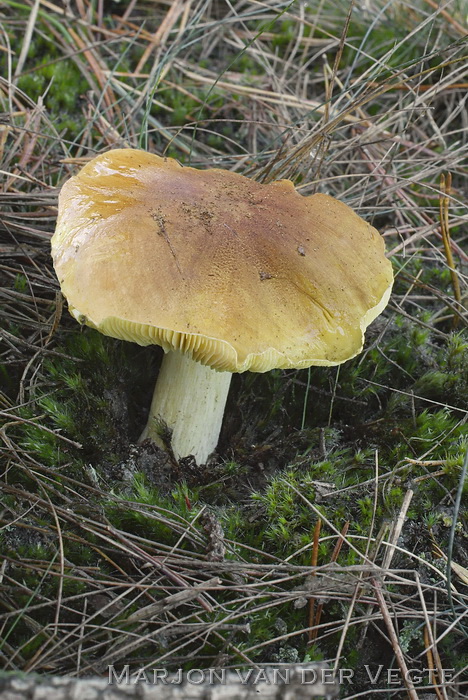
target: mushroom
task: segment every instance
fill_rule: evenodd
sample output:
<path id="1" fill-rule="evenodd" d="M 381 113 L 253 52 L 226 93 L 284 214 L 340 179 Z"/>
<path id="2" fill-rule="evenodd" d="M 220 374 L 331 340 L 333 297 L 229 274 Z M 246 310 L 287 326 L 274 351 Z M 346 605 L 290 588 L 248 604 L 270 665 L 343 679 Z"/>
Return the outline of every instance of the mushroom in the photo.
<path id="1" fill-rule="evenodd" d="M 150 438 L 160 444 L 161 424 L 172 430 L 171 446 L 177 459 L 191 454 L 203 464 L 217 445 L 232 372 L 266 372 L 273 368 L 304 368 L 313 365 L 331 366 L 347 361 L 362 350 L 365 329 L 387 304 L 393 281 L 391 264 L 385 257 L 383 240 L 379 233 L 343 203 L 325 194 L 301 196 L 290 181 L 282 180 L 265 185 L 223 169 L 200 170 L 181 166 L 177 161 L 134 149 L 116 149 L 94 158 L 62 186 L 56 230 L 52 238 L 52 255 L 57 276 L 71 313 L 78 321 L 110 336 L 139 343 L 161 345 L 166 353 L 159 373 L 147 425 L 141 439 Z"/>

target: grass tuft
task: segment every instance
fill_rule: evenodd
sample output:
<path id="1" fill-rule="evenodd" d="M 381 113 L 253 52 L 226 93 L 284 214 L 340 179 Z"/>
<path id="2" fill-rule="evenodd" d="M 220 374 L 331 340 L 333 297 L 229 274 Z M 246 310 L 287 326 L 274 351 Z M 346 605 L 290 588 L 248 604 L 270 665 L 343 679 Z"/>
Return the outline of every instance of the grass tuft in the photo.
<path id="1" fill-rule="evenodd" d="M 385 673 L 371 689 L 364 668 L 432 668 L 437 697 L 450 697 L 456 682 L 441 682 L 440 668 L 455 668 L 460 677 L 465 663 L 467 592 L 466 482 L 468 369 L 466 245 L 467 59 L 464 3 L 452 0 L 440 5 L 428 0 L 350 4 L 344 1 L 237 3 L 221 2 L 177 3 L 138 1 L 106 4 L 84 1 L 64 3 L 3 0 L 0 9 L 0 211 L 0 310 L 3 345 L 0 354 L 1 479 L 0 664 L 7 670 L 87 676 L 129 664 L 133 674 L 149 663 L 167 669 L 327 661 L 336 668 L 354 669 L 353 697 L 360 692 L 371 698 L 390 690 Z M 322 191 L 343 200 L 382 232 L 397 280 L 387 311 L 369 329 L 363 354 L 340 367 L 235 376 L 218 455 L 200 469 L 184 459 L 179 465 L 152 445 L 138 445 L 160 360 L 158 349 L 133 347 L 79 327 L 64 308 L 49 253 L 60 185 L 98 152 L 125 146 L 141 147 L 198 167 L 225 167 L 265 182 L 288 176 L 303 195 Z M 171 596 L 182 591 L 188 595 L 175 604 Z"/>

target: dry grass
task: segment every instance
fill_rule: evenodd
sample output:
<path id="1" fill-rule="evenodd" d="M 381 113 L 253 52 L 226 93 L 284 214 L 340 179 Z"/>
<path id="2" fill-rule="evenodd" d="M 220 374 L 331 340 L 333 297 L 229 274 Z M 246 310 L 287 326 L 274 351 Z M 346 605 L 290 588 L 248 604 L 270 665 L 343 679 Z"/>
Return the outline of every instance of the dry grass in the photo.
<path id="1" fill-rule="evenodd" d="M 344 200 L 383 232 L 399 283 L 374 346 L 379 346 L 396 315 L 444 342 L 452 332 L 466 329 L 466 193 L 468 129 L 466 35 L 463 3 L 452 0 L 441 6 L 429 0 L 349 4 L 342 2 L 237 2 L 206 0 L 113 3 L 111 12 L 102 1 L 76 0 L 65 7 L 47 0 L 15 2 L 0 1 L 0 212 L 0 254 L 3 387 L 0 394 L 3 502 L 0 510 L 4 542 L 45 546 L 50 558 L 15 556 L 7 546 L 0 574 L 0 660 L 5 669 L 74 675 L 105 674 L 109 664 L 132 663 L 134 668 L 260 665 L 271 650 L 308 639 L 310 651 L 335 648 L 328 660 L 335 669 L 342 667 L 345 642 L 354 628 L 357 651 L 365 657 L 369 637 L 380 639 L 388 661 L 401 671 L 421 665 L 431 669 L 428 691 L 436 698 L 452 698 L 463 680 L 460 669 L 453 681 L 442 682 L 444 640 L 460 650 L 468 625 L 466 562 L 454 562 L 452 549 L 441 553 L 449 561 L 439 566 L 400 539 L 419 480 L 405 483 L 400 507 L 379 531 L 375 521 L 364 539 L 343 523 L 339 529 L 298 489 L 295 495 L 310 511 L 311 533 L 320 518 L 328 526 L 325 533 L 316 527 L 313 567 L 297 565 L 300 548 L 283 558 L 224 536 L 204 504 L 186 512 L 109 492 L 93 465 L 87 463 L 80 478 L 66 468 L 85 447 L 51 424 L 34 400 L 55 389 L 43 368 L 45 361 L 65 359 L 64 340 L 76 331 L 64 310 L 48 252 L 60 184 L 96 153 L 118 146 L 143 147 L 205 168 L 214 164 L 266 181 L 292 177 L 303 195 L 322 190 Z M 408 460 L 382 471 L 376 452 L 374 478 L 364 483 L 375 503 L 412 459 L 428 479 L 444 484 L 446 461 L 431 459 L 432 449 L 419 452 L 408 449 Z M 303 627 L 250 642 L 249 619 L 300 609 L 313 599 L 316 607 L 305 607 Z M 78 95 L 62 76 L 49 81 L 41 95 L 30 95 L 36 74 L 45 69 L 40 55 L 29 59 L 33 46 L 51 47 L 46 66 L 72 66 L 71 78 L 86 85 Z M 56 437 L 61 466 L 51 467 L 25 444 L 20 430 L 29 423 Z M 161 541 L 142 535 L 122 517 L 120 528 L 109 515 L 112 506 L 153 520 L 167 535 Z M 466 468 L 459 468 L 459 488 L 445 489 L 452 520 L 451 548 L 456 537 L 467 537 L 457 523 Z M 402 647 L 401 629 L 412 620 L 425 639 L 417 650 Z M 463 424 L 467 409 L 421 396 L 429 409 L 442 405 Z M 421 281 L 423 270 L 449 270 L 449 285 Z M 328 563 L 319 561 L 317 543 L 329 541 L 336 547 Z M 354 551 L 359 563 L 338 564 L 340 551 Z M 322 617 L 333 602 L 342 605 L 343 617 Z M 400 689 L 416 699 L 420 690 L 408 679 Z M 60 102 L 60 91 L 69 89 L 73 104 Z M 359 697 L 348 686 L 343 698 Z M 365 382 L 378 385 L 370 370 Z"/>

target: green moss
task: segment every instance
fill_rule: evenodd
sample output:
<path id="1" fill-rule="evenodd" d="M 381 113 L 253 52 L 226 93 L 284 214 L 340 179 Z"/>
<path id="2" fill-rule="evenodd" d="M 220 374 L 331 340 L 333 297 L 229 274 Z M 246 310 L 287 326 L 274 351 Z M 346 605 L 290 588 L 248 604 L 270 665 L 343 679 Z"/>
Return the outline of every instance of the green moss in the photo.
<path id="1" fill-rule="evenodd" d="M 295 39 L 295 34 L 297 27 L 295 20 L 291 19 L 278 20 L 272 29 L 274 35 L 272 41 L 272 47 L 277 49 L 279 48 L 283 48 Z"/>
<path id="2" fill-rule="evenodd" d="M 339 368 L 319 368 L 236 377 L 226 423 L 225 454 L 204 469 L 185 464 L 145 468 L 129 459 L 130 446 L 140 435 L 156 375 L 158 352 L 103 337 L 89 329 L 79 330 L 64 318 L 51 343 L 33 359 L 34 381 L 25 383 L 26 405 L 18 409 L 6 433 L 14 444 L 5 487 L 16 490 L 1 501 L 7 513 L 23 519 L 23 527 L 7 526 L 0 533 L 2 548 L 9 558 L 7 575 L 18 581 L 18 602 L 25 607 L 50 601 L 33 614 L 43 628 L 53 623 L 59 582 L 58 517 L 65 560 L 62 596 L 79 596 L 74 608 L 62 606 L 62 624 L 81 624 L 81 602 L 112 577 L 114 590 L 126 587 L 125 608 L 118 623 L 132 634 L 138 629 L 124 619 L 148 597 L 148 602 L 167 594 L 163 575 L 149 592 L 138 589 L 142 571 L 134 545 L 147 552 L 151 585 L 154 550 L 178 548 L 204 565 L 208 537 L 200 516 L 207 505 L 217 515 L 226 534 L 227 560 L 245 564 L 284 560 L 309 567 L 317 518 L 323 517 L 318 554 L 319 564 L 329 563 L 339 533 L 347 522 L 355 551 L 344 544 L 337 563 L 344 566 L 358 565 L 369 540 L 395 519 L 409 487 L 414 493 L 404 528 L 411 549 L 417 531 L 418 553 L 431 559 L 430 530 L 445 547 L 454 516 L 445 506 L 458 487 L 466 443 L 464 416 L 468 391 L 468 342 L 461 331 L 454 331 L 444 299 L 453 299 L 450 273 L 443 264 L 416 257 L 395 258 L 395 294 L 403 298 L 415 279 L 427 287 L 423 304 L 403 307 L 413 319 L 390 311 L 370 327 L 364 353 Z M 190 84 L 172 66 L 154 94 L 169 110 L 153 105 L 149 115 L 165 126 L 182 126 L 194 119 L 202 120 L 195 139 L 232 156 L 234 147 L 225 137 L 247 147 L 245 117 L 251 118 L 251 103 L 242 96 Z M 85 127 L 79 99 L 96 84 L 88 84 L 74 59 L 65 56 L 64 46 L 72 47 L 65 23 L 60 30 L 64 43 L 48 40 L 45 11 L 41 6 L 29 52 L 19 87 L 36 101 L 43 95 L 46 111 L 55 128 L 71 139 Z M 340 634 L 325 636 L 322 646 L 308 647 L 306 635 L 293 636 L 307 625 L 308 608 L 295 609 L 289 600 L 268 610 L 245 610 L 252 633 L 231 631 L 205 643 L 203 659 L 218 659 L 231 642 L 240 650 L 289 634 L 294 635 L 248 654 L 258 662 L 285 662 L 331 658 Z M 366 70 L 368 80 L 382 79 L 403 63 L 419 60 L 439 18 L 405 42 L 408 23 L 404 16 L 395 28 L 378 8 L 371 32 L 367 13 L 353 13 L 342 61 L 352 82 Z M 216 64 L 202 60 L 198 63 L 223 75 L 224 68 L 242 73 L 243 85 L 256 84 L 265 71 L 256 53 L 262 44 L 280 58 L 289 56 L 300 31 L 292 5 L 287 15 L 272 22 L 247 21 L 252 33 L 267 31 L 252 51 L 223 45 Z M 195 614 L 221 631 L 223 617 L 239 610 L 239 591 L 229 569 L 226 589 L 215 594 L 223 607 L 210 614 L 197 605 Z M 21 618 L 8 626 L 9 641 L 29 661 L 44 641 Z M 251 587 L 250 573 L 244 577 L 258 604 L 276 602 L 280 584 L 285 593 L 303 582 L 302 576 L 270 587 L 267 578 Z M 31 356 L 25 353 L 24 363 L 15 361 L 13 372 L 8 354 L 0 370 L 8 402 L 17 403 L 18 383 Z M 328 8 L 313 37 L 340 36 L 343 7 Z M 164 635 L 128 655 L 136 663 L 168 652 Z M 343 666 L 358 664 L 357 627 L 349 627 L 343 651 Z M 410 654 L 421 647 L 418 628 L 409 622 L 400 629 L 401 644 Z M 28 341 L 32 328 L 18 316 L 6 329 L 15 337 Z M 343 620 L 343 601 L 326 601 L 326 621 Z M 323 89 L 322 65 L 312 65 L 308 91 Z M 409 185 L 416 195 L 433 194 L 433 170 L 428 180 Z M 30 294 L 29 277 L 18 273 L 11 285 L 20 295 Z M 199 638 L 183 650 L 188 666 L 198 664 Z M 94 638 L 82 651 L 87 664 L 99 654 Z M 173 142 L 166 154 L 185 163 L 188 159 Z M 429 216 L 437 218 L 435 201 L 420 199 Z M 275 107 L 264 106 L 261 122 L 279 114 Z M 166 148 L 167 142 L 155 131 L 151 147 Z M 256 136 L 260 147 L 269 142 L 262 123 Z M 417 210 L 404 212 L 408 222 L 420 226 Z M 110 648 L 115 640 L 110 624 L 102 630 Z M 192 42 L 189 59 L 195 65 L 200 47 Z M 31 8 L 8 2 L 26 19 Z M 365 107 L 371 115 L 381 112 L 382 102 Z M 401 42 L 383 66 L 381 58 L 396 43 Z M 132 58 L 141 56 L 145 44 L 131 48 Z M 376 218 L 386 226 L 393 215 L 386 212 Z M 103 146 L 91 133 L 84 145 Z M 21 40 L 10 32 L 17 58 Z M 316 16 L 306 7 L 306 19 L 315 26 Z M 53 561 L 55 569 L 45 576 L 44 563 Z M 59 148 L 53 154 L 54 167 L 63 154 Z M 456 539 L 463 537 L 461 522 L 456 525 Z M 444 146 L 430 144 L 442 158 Z M 191 604 L 174 614 L 191 614 Z M 32 256 L 36 273 L 43 261 Z M 453 221 L 460 219 L 452 202 Z M 104 25 L 114 28 L 109 14 Z M 456 654 L 446 645 L 447 658 Z M 411 164 L 404 176 L 411 181 Z M 84 55 L 75 56 L 86 67 Z M 444 561 L 433 565 L 444 571 Z M 438 76 L 425 76 L 426 84 Z"/>
<path id="3" fill-rule="evenodd" d="M 53 390 L 48 390 L 46 395 L 36 397 L 36 406 L 46 418 L 46 425 L 61 432 L 69 438 L 82 444 L 88 453 L 98 453 L 104 450 L 109 455 L 108 445 L 119 445 L 122 441 L 122 422 L 127 420 L 129 393 L 134 391 L 134 398 L 143 381 L 148 391 L 148 377 L 144 377 L 144 368 L 150 373 L 149 365 L 146 361 L 151 358 L 134 346 L 106 338 L 97 332 L 87 329 L 82 332 L 76 332 L 68 336 L 66 343 L 58 352 L 63 352 L 63 357 L 44 360 L 44 369 Z M 29 442 L 37 437 L 37 429 L 29 429 Z M 145 356 L 145 363 L 135 362 L 134 358 L 139 355 Z M 54 437 L 47 437 L 50 444 L 56 444 Z"/>
<path id="4" fill-rule="evenodd" d="M 20 76 L 17 86 L 35 102 L 41 99 L 52 120 L 56 125 L 57 131 L 65 132 L 65 138 L 73 139 L 85 127 L 85 119 L 76 108 L 81 98 L 90 87 L 71 58 L 62 58 L 60 50 L 54 42 L 48 42 L 44 35 L 36 34 L 36 38 L 31 42 L 27 65 L 34 65 L 34 72 Z M 73 117 L 68 116 L 64 119 L 63 115 L 73 113 Z"/>
<path id="5" fill-rule="evenodd" d="M 14 289 L 19 292 L 22 293 L 26 292 L 28 287 L 28 282 L 26 276 L 22 274 L 16 274 L 14 281 Z"/>

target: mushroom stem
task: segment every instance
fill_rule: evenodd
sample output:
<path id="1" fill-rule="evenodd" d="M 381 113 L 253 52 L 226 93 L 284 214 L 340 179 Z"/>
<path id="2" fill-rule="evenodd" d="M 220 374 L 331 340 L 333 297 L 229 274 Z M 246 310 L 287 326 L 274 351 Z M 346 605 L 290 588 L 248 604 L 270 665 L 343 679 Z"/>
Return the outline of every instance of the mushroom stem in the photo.
<path id="1" fill-rule="evenodd" d="M 140 442 L 148 438 L 164 448 L 161 438 L 161 424 L 166 424 L 172 433 L 171 446 L 177 459 L 190 455 L 194 456 L 198 464 L 206 463 L 208 457 L 216 448 L 221 427 L 232 374 L 228 372 L 220 372 L 193 360 L 188 356 L 172 350 L 164 356 L 154 392 L 147 424 L 140 438 Z"/>

